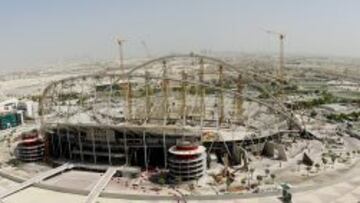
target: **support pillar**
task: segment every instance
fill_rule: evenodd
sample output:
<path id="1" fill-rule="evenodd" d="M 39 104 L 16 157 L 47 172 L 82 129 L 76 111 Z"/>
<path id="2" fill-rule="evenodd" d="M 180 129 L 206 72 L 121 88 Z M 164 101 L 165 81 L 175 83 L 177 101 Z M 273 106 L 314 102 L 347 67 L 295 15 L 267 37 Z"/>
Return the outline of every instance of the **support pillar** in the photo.
<path id="1" fill-rule="evenodd" d="M 146 132 L 144 129 L 143 134 L 143 141 L 144 157 L 144 162 L 146 171 L 148 171 L 148 164 L 147 151 L 146 136 Z"/>
<path id="2" fill-rule="evenodd" d="M 125 164 L 127 167 L 129 164 L 128 150 L 127 143 L 127 132 L 125 128 L 123 130 L 124 147 L 125 157 L 126 164 L 125 162 Z"/>
<path id="3" fill-rule="evenodd" d="M 240 75 L 239 73 L 237 81 L 237 94 L 235 98 L 236 98 L 236 102 L 235 103 L 236 107 L 235 111 L 236 117 L 237 122 L 241 123 L 243 120 L 242 116 L 243 112 L 243 107 L 242 109 L 243 101 L 242 93 L 244 86 L 241 73 Z"/>
<path id="4" fill-rule="evenodd" d="M 220 89 L 221 87 L 220 94 L 220 105 L 219 103 L 220 111 L 219 122 L 220 122 L 219 124 L 223 123 L 224 119 L 224 97 L 222 87 L 223 89 L 223 67 L 221 64 L 219 67 L 219 79 L 218 81 Z"/>
<path id="5" fill-rule="evenodd" d="M 128 121 L 132 119 L 132 86 L 130 80 L 128 80 L 127 83 L 127 95 L 126 99 L 127 97 L 127 102 L 128 114 L 127 119 Z"/>
<path id="6" fill-rule="evenodd" d="M 97 163 L 96 150 L 95 137 L 94 133 L 94 129 L 92 127 L 91 130 L 92 144 L 93 158 L 95 164 Z"/>
<path id="7" fill-rule="evenodd" d="M 162 105 L 164 110 L 164 114 L 163 116 L 167 118 L 168 116 L 169 107 L 168 96 L 168 86 L 169 80 L 167 78 L 167 70 L 166 61 L 163 61 L 163 66 L 162 83 L 162 89 L 163 101 Z"/>
<path id="8" fill-rule="evenodd" d="M 112 165 L 112 157 L 111 150 L 110 139 L 108 134 L 106 134 L 106 138 L 108 151 L 108 157 L 109 165 Z"/>
<path id="9" fill-rule="evenodd" d="M 164 165 L 166 169 L 167 167 L 167 157 L 166 140 L 166 136 L 165 129 L 167 125 L 168 113 L 169 109 L 168 98 L 168 84 L 169 82 L 167 78 L 167 72 L 166 61 L 163 61 L 163 76 L 162 74 L 163 79 L 162 83 L 163 101 L 163 106 L 164 110 L 163 119 L 163 141 L 164 159 Z"/>
<path id="10" fill-rule="evenodd" d="M 51 138 L 52 152 L 53 157 L 54 156 L 56 152 L 56 150 L 55 145 L 56 147 L 55 142 L 55 134 L 53 133 L 51 134 Z M 56 134 L 57 136 L 57 133 Z"/>
<path id="11" fill-rule="evenodd" d="M 81 161 L 83 164 L 84 160 L 83 149 L 81 136 L 81 132 L 79 129 L 78 134 L 78 140 L 79 142 L 80 154 Z"/>
<path id="12" fill-rule="evenodd" d="M 163 142 L 164 156 L 164 166 L 166 170 L 167 168 L 167 153 L 168 153 L 166 145 L 166 137 L 165 128 L 163 131 Z"/>
<path id="13" fill-rule="evenodd" d="M 59 158 L 63 157 L 62 156 L 62 152 L 61 139 L 60 131 L 59 126 L 57 126 L 57 130 L 58 142 Z"/>
<path id="14" fill-rule="evenodd" d="M 180 111 L 179 115 L 182 115 L 183 120 L 183 124 L 184 126 L 186 125 L 187 107 L 186 98 L 187 100 L 187 82 L 185 82 L 187 79 L 187 75 L 184 70 L 183 72 L 182 70 L 182 79 L 183 81 L 181 85 L 182 85 L 182 96 L 181 113 Z"/>
<path id="15" fill-rule="evenodd" d="M 71 160 L 72 158 L 72 153 L 70 139 L 69 133 L 69 129 L 67 129 L 67 140 L 68 146 L 69 156 Z"/>
<path id="16" fill-rule="evenodd" d="M 206 112 L 205 105 L 205 100 L 204 102 L 205 94 L 205 89 L 203 85 L 202 85 L 204 82 L 204 62 L 202 57 L 200 60 L 199 81 L 201 84 L 199 88 L 200 100 L 200 125 L 202 130 L 203 125 L 203 121 L 205 116 L 205 110 Z"/>

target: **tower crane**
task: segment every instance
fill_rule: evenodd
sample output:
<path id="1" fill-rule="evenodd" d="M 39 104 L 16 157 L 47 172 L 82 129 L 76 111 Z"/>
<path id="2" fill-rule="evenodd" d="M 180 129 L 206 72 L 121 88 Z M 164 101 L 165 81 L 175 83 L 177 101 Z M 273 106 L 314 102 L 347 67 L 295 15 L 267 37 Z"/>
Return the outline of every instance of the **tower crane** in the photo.
<path id="1" fill-rule="evenodd" d="M 265 30 L 266 33 L 278 36 L 279 42 L 280 42 L 279 47 L 279 62 L 276 76 L 279 81 L 280 82 L 284 82 L 284 48 L 284 44 L 285 34 L 283 33 L 278 32 L 270 30 Z"/>
<path id="2" fill-rule="evenodd" d="M 123 59 L 123 45 L 125 41 L 125 40 L 119 37 L 118 38 L 117 36 L 116 41 L 118 45 L 119 53 L 120 69 L 121 72 L 119 73 L 123 74 L 125 73 Z"/>

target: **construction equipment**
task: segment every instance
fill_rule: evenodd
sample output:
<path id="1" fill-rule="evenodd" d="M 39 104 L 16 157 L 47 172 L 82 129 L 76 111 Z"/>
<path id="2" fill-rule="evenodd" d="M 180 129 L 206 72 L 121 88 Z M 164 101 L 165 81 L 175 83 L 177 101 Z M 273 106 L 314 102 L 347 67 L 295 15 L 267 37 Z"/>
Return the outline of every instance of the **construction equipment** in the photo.
<path id="1" fill-rule="evenodd" d="M 279 82 L 284 82 L 284 48 L 284 44 L 285 34 L 283 33 L 278 32 L 270 30 L 265 30 L 266 33 L 276 35 L 279 37 L 280 46 L 279 47 L 279 62 L 278 66 L 277 73 L 276 75 Z"/>
<path id="2" fill-rule="evenodd" d="M 121 72 L 119 73 L 123 74 L 125 73 L 123 59 L 123 44 L 125 41 L 125 40 L 119 37 L 118 38 L 117 36 L 116 41 L 118 45 L 119 53 L 120 70 Z"/>

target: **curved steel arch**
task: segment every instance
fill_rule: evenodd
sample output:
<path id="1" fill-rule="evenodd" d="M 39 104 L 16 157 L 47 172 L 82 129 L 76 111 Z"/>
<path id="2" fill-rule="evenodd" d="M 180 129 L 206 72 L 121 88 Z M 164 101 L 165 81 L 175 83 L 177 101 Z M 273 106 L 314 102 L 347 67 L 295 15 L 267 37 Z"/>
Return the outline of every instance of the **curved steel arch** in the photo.
<path id="1" fill-rule="evenodd" d="M 189 54 L 174 54 L 161 57 L 154 59 L 151 60 L 141 64 L 133 68 L 125 74 L 127 75 L 131 75 L 132 74 L 136 71 L 154 63 L 161 61 L 165 61 L 170 59 L 181 58 L 194 58 L 205 59 L 214 63 L 217 63 L 218 65 L 222 65 L 226 68 L 230 68 L 230 70 L 240 73 L 249 75 L 257 77 L 276 82 L 278 82 L 278 81 L 275 77 L 268 75 L 261 75 L 251 71 L 245 71 L 241 69 L 240 69 L 233 65 L 219 59 L 213 57 L 202 55 L 191 53 Z"/>
<path id="2" fill-rule="evenodd" d="M 292 121 L 299 130 L 303 130 L 298 120 L 295 119 L 292 115 L 287 112 L 275 107 L 272 105 L 264 102 L 258 99 L 246 96 L 235 91 L 226 89 L 225 88 L 215 87 L 210 85 L 206 83 L 194 82 L 194 81 L 178 79 L 171 78 L 167 78 L 152 76 L 148 76 L 152 79 L 164 79 L 177 82 L 185 82 L 189 84 L 199 85 L 201 86 L 214 88 L 214 89 L 237 96 L 253 101 L 267 107 L 272 110 L 276 113 L 280 113 L 282 115 L 287 119 Z M 44 112 L 44 98 L 46 98 L 52 89 L 53 88 L 62 83 L 70 81 L 74 81 L 79 79 L 90 78 L 94 79 L 100 77 L 111 77 L 119 79 L 127 79 L 128 75 L 124 75 L 118 74 L 112 73 L 114 74 L 104 74 L 100 76 L 92 74 L 85 75 L 81 76 L 76 76 L 68 78 L 53 82 L 44 89 L 40 102 L 39 108 L 39 112 Z M 147 77 L 144 75 L 134 74 L 130 77 L 137 78 L 143 78 Z M 44 124 L 43 114 L 41 113 L 41 123 Z"/>
<path id="3" fill-rule="evenodd" d="M 230 68 L 228 69 L 237 73 L 242 74 L 246 77 L 250 76 L 252 77 L 247 77 L 250 79 L 254 86 L 260 89 L 265 93 L 283 109 L 281 110 L 285 112 L 289 110 L 283 105 L 281 101 L 280 101 L 269 92 L 268 89 L 258 82 L 256 80 L 254 77 L 261 78 L 279 84 L 279 82 L 277 78 L 273 76 L 260 74 L 250 71 L 246 71 L 226 62 L 216 58 L 208 56 L 191 53 L 189 54 L 174 54 L 161 57 L 154 59 L 151 60 L 141 64 L 133 68 L 126 73 L 127 77 L 131 77 L 136 71 L 144 68 L 154 63 L 161 62 L 171 59 L 182 58 L 188 58 L 193 59 L 191 58 L 205 59 L 217 65 L 221 65 L 225 68 Z M 299 120 L 291 115 L 292 119 L 301 130 L 302 128 Z"/>

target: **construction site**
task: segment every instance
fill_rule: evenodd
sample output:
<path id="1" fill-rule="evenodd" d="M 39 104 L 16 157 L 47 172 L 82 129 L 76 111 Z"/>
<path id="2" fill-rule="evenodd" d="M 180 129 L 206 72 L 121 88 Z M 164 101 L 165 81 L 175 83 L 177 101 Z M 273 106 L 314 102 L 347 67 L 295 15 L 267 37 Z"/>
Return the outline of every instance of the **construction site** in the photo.
<path id="1" fill-rule="evenodd" d="M 359 121 L 360 89 L 359 78 L 348 73 L 352 68 L 346 69 L 346 74 L 326 69 L 299 68 L 298 58 L 291 58 L 285 63 L 283 42 L 286 35 L 268 30 L 279 39 L 280 47 L 275 66 L 261 59 L 255 63 L 237 59 L 229 59 L 192 53 L 188 54 L 175 54 L 133 63 L 123 63 L 122 39 L 117 41 L 119 48 L 119 66 L 97 69 L 85 74 L 81 71 L 65 74 L 56 80 L 42 82 L 41 91 L 34 91 L 15 99 L 4 100 L 1 121 L 2 130 L 0 175 L 10 182 L 0 194 L 1 202 L 23 202 L 25 197 L 45 191 L 59 197 L 58 202 L 71 198 L 71 202 L 114 202 L 118 200 L 155 201 L 207 201 L 227 199 L 255 198 L 281 196 L 281 201 L 290 202 L 293 194 L 308 192 L 318 187 L 327 187 L 331 181 L 343 180 L 343 176 L 352 176 L 359 167 L 360 148 Z M 264 202 L 277 202 L 277 199 L 265 199 Z M 34 80 L 47 76 L 38 76 Z"/>

